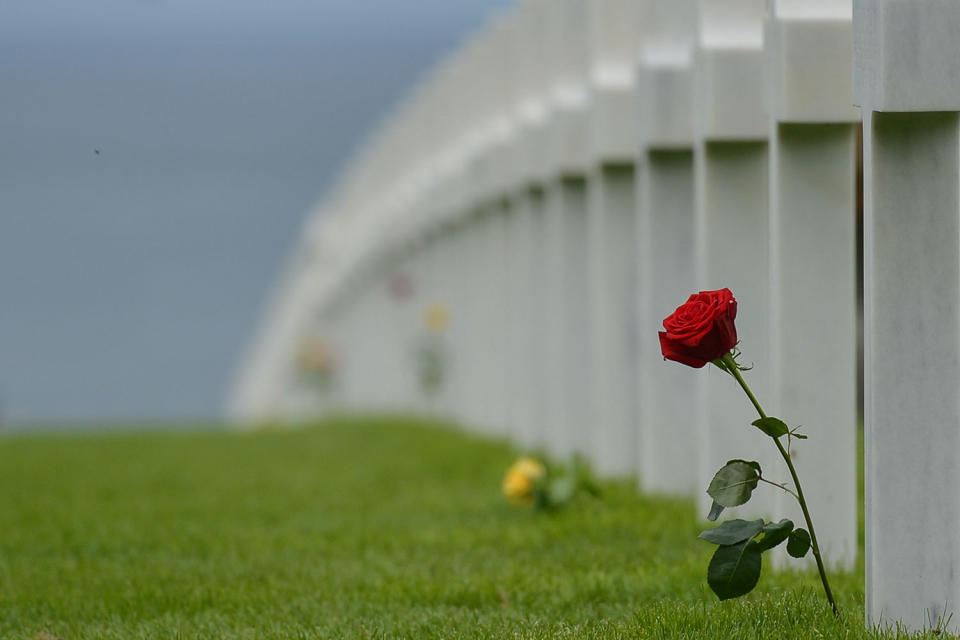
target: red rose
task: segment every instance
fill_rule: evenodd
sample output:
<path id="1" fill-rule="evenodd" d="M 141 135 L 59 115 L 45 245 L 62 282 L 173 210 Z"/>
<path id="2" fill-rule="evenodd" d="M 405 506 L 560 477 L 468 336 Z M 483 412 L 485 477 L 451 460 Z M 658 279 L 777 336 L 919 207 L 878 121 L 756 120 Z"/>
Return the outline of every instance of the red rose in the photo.
<path id="1" fill-rule="evenodd" d="M 717 291 L 703 291 L 693 295 L 671 315 L 663 321 L 664 331 L 659 332 L 661 347 L 664 358 L 682 363 L 692 367 L 699 368 L 729 352 L 737 342 L 735 322 L 737 303 L 729 289 L 725 288 Z"/>

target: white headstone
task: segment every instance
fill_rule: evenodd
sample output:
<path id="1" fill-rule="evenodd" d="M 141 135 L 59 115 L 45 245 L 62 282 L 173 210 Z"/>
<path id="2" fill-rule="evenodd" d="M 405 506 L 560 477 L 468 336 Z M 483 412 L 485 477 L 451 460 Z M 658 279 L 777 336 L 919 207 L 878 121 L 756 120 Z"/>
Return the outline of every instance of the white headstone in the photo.
<path id="1" fill-rule="evenodd" d="M 763 23 L 766 11 L 764 0 L 701 0 L 695 79 L 695 184 L 698 273 L 698 288 L 704 291 L 730 287 L 740 304 L 736 321 L 744 365 L 756 365 L 757 374 L 746 374 L 754 392 L 762 399 L 771 397 L 768 375 L 770 368 L 769 282 L 768 129 L 764 84 Z M 716 471 L 732 458 L 756 460 L 767 470 L 781 468 L 775 449 L 750 424 L 757 416 L 731 376 L 709 365 L 704 372 L 690 373 L 706 390 L 705 412 L 698 418 L 700 451 L 699 512 L 706 516 L 713 501 L 704 492 Z M 761 487 L 741 513 L 772 515 L 776 497 L 771 487 Z"/>
<path id="2" fill-rule="evenodd" d="M 545 43 L 546 31 L 543 18 L 545 10 L 543 0 L 527 0 L 518 7 L 515 47 L 516 57 L 511 66 L 515 69 L 515 104 L 517 125 L 514 138 L 516 159 L 516 185 L 512 196 L 516 215 L 522 219 L 516 255 L 523 280 L 516 303 L 519 337 L 515 352 L 517 371 L 522 382 L 514 392 L 522 395 L 518 419 L 522 422 L 521 443 L 527 446 L 545 447 L 549 434 L 549 415 L 547 409 L 548 346 L 546 329 L 550 312 L 544 290 L 550 281 L 546 267 L 543 184 L 548 152 L 547 103 L 550 84 L 546 69 Z"/>
<path id="3" fill-rule="evenodd" d="M 589 332 L 591 343 L 590 382 L 590 415 L 594 462 L 600 474 L 625 474 L 635 472 L 637 430 L 636 395 L 637 380 L 635 343 L 637 322 L 636 246 L 635 242 L 636 202 L 635 175 L 637 108 L 638 102 L 635 65 L 638 34 L 636 27 L 639 4 L 634 0 L 593 0 L 588 3 L 589 12 L 591 66 L 590 71 L 592 151 L 593 157 L 588 180 L 589 300 Z"/>
<path id="4" fill-rule="evenodd" d="M 699 433 L 697 428 L 699 395 L 690 393 L 695 386 L 690 369 L 662 361 L 658 337 L 662 320 L 691 293 L 696 290 L 693 157 L 694 138 L 693 115 L 693 51 L 697 19 L 696 3 L 692 0 L 656 0 L 646 5 L 641 24 L 644 31 L 638 76 L 640 91 L 638 184 L 639 322 L 636 350 L 639 367 L 639 407 L 638 476 L 640 487 L 646 492 L 691 495 L 702 492 L 698 470 Z"/>
<path id="5" fill-rule="evenodd" d="M 771 385 L 774 391 L 768 410 L 811 437 L 793 446 L 793 456 L 816 528 L 820 548 L 826 564 L 852 569 L 858 553 L 856 460 L 857 400 L 856 183 L 858 111 L 852 106 L 852 41 L 850 0 L 822 0 L 818 3 L 777 0 L 772 3 L 767 25 L 768 73 L 771 116 L 770 141 L 771 217 L 770 224 L 771 302 Z M 777 517 L 788 517 L 799 524 L 804 518 L 793 497 L 780 492 Z"/>
<path id="6" fill-rule="evenodd" d="M 548 61 L 552 63 L 547 72 L 551 79 L 549 134 L 550 152 L 546 185 L 545 240 L 550 243 L 548 260 L 551 270 L 552 307 L 549 350 L 556 361 L 550 371 L 550 401 L 557 437 L 550 444 L 551 450 L 561 457 L 575 452 L 590 453 L 589 382 L 590 353 L 589 348 L 587 295 L 587 205 L 585 176 L 589 157 L 589 94 L 587 90 L 587 40 L 584 31 L 586 5 L 579 0 L 558 0 L 547 4 L 546 16 Z"/>
<path id="7" fill-rule="evenodd" d="M 901 622 L 908 630 L 936 626 L 938 618 L 955 612 L 960 601 L 960 539 L 952 531 L 960 516 L 960 498 L 954 486 L 960 464 L 960 404 L 957 399 L 957 382 L 960 377 L 960 79 L 959 3 L 938 0 L 855 0 L 854 5 L 854 94 L 864 118 L 864 251 L 866 608 L 868 624 Z M 945 631 L 956 633 L 960 623 L 956 615 Z"/>

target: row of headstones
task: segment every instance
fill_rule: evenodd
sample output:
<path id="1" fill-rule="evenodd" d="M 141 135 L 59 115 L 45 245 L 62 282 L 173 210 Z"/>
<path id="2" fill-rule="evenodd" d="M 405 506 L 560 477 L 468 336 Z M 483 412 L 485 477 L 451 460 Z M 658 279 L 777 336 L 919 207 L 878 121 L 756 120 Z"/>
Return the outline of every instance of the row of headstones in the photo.
<path id="1" fill-rule="evenodd" d="M 636 473 L 642 490 L 698 495 L 700 513 L 707 513 L 706 482 L 725 460 L 742 456 L 777 470 L 770 446 L 751 426 L 751 408 L 718 369 L 696 372 L 660 359 L 656 333 L 662 319 L 692 291 L 730 286 L 739 301 L 738 329 L 752 387 L 770 411 L 811 436 L 795 452 L 828 563 L 851 568 L 857 555 L 856 437 L 857 424 L 856 179 L 861 104 L 863 112 L 866 583 L 868 619 L 923 627 L 951 608 L 960 598 L 960 543 L 951 534 L 960 512 L 952 485 L 960 438 L 960 83 L 960 4 L 942 0 L 840 0 L 528 0 L 434 72 L 357 159 L 279 298 L 240 392 L 250 411 L 288 412 L 334 409 L 427 411 L 559 455 L 583 452 L 603 474 Z M 343 359 L 336 386 L 320 404 L 291 369 L 297 340 L 312 332 L 324 335 Z M 436 393 L 423 394 L 409 361 L 423 339 L 442 347 L 446 359 L 445 382 Z M 759 493 L 746 513 L 800 519 L 784 493 Z M 452 318 L 431 338 L 420 321 L 420 310 L 431 303 L 444 305 Z M 398 296 L 397 277 L 408 283 Z"/>

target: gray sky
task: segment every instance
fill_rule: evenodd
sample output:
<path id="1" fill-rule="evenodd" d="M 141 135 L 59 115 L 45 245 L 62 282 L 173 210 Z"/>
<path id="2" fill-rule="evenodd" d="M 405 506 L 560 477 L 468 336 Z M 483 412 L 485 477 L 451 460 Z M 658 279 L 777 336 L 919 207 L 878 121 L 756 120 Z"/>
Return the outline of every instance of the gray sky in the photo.
<path id="1" fill-rule="evenodd" d="M 8 423 L 204 418 L 219 414 L 232 374 L 253 334 L 261 307 L 304 218 L 352 149 L 427 68 L 506 0 L 338 0 L 79 0 L 2 0 L 0 6 L 0 416 Z"/>

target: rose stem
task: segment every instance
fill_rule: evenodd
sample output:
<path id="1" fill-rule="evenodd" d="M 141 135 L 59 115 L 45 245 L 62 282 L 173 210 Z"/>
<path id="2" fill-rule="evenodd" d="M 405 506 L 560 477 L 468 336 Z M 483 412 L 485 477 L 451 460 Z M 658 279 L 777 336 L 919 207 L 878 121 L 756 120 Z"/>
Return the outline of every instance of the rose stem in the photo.
<path id="1" fill-rule="evenodd" d="M 811 539 L 811 545 L 825 593 L 835 616 L 839 617 L 839 610 L 834 600 L 828 581 L 812 521 L 797 474 L 790 455 L 784 448 L 779 439 L 771 436 L 789 469 L 796 491 L 796 496 L 802 510 Z M 767 417 L 761 406 L 741 375 L 738 366 L 731 353 L 727 352 L 721 359 L 745 392 L 762 419 Z"/>
<path id="2" fill-rule="evenodd" d="M 793 496 L 796 499 L 798 499 L 797 494 L 783 484 L 775 482 L 760 476 L 758 479 L 763 482 L 779 488 Z"/>

